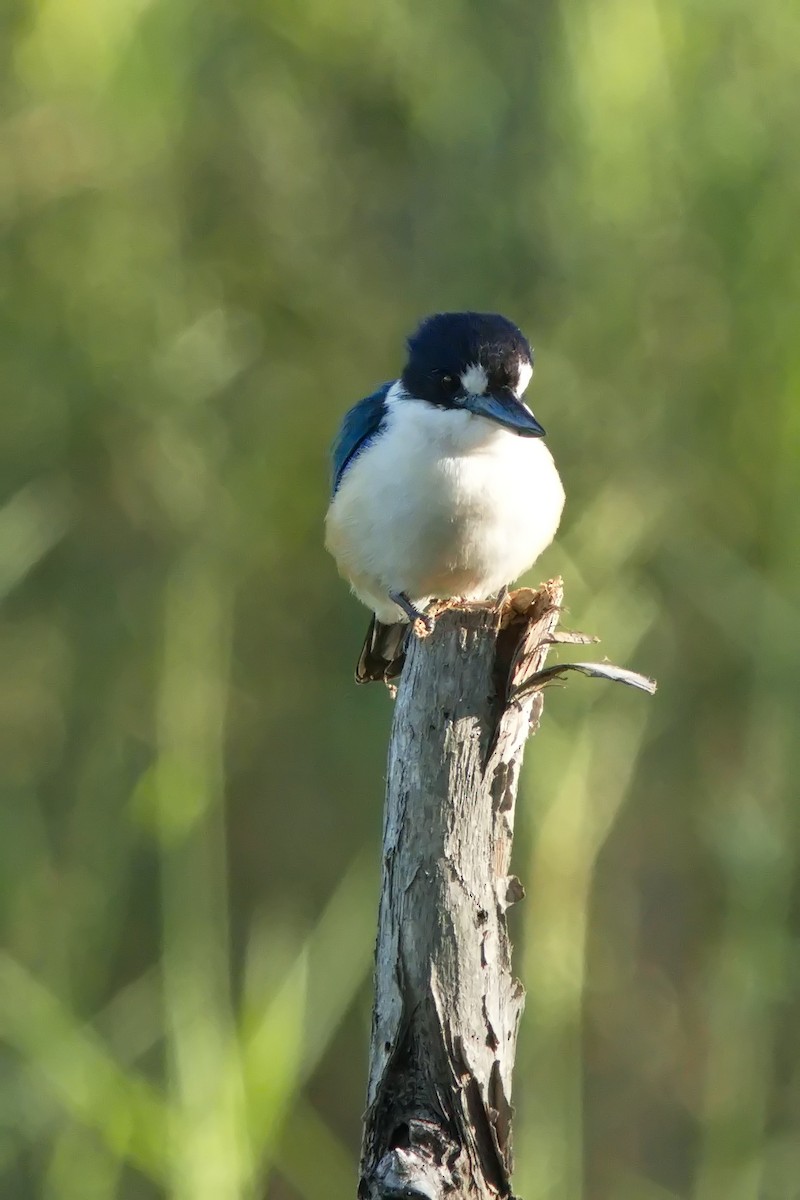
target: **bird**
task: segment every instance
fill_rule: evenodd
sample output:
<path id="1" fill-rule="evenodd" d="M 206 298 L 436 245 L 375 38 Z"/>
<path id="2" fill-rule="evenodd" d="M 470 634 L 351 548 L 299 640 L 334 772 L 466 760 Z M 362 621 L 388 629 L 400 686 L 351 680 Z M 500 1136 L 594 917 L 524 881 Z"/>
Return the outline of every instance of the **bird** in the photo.
<path id="1" fill-rule="evenodd" d="M 552 456 L 544 441 L 545 431 L 523 398 L 533 374 L 534 355 L 528 340 L 513 322 L 497 313 L 441 312 L 425 318 L 407 340 L 407 358 L 400 377 L 383 385 L 346 411 L 332 449 L 332 493 L 325 520 L 325 544 L 354 593 L 373 613 L 355 673 L 357 683 L 381 681 L 391 685 L 402 669 L 409 630 L 430 633 L 434 619 L 425 611 L 432 601 L 483 601 L 500 594 L 535 562 L 556 535 L 566 495 Z"/>

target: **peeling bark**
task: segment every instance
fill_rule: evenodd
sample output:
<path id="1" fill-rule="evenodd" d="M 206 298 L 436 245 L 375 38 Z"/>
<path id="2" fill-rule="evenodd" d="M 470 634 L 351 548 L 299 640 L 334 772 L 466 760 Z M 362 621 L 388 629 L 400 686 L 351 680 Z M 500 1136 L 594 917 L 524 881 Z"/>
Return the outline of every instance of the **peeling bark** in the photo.
<path id="1" fill-rule="evenodd" d="M 383 839 L 383 871 L 375 970 L 375 997 L 359 1200 L 511 1197 L 512 1076 L 524 990 L 512 972 L 506 910 L 524 894 L 520 882 L 509 873 L 517 788 L 525 741 L 542 713 L 542 691 L 524 687 L 542 666 L 555 636 L 563 590 L 558 579 L 533 592 L 525 589 L 513 594 L 503 607 L 465 606 L 443 612 L 430 639 L 412 638 L 398 692 L 391 739 Z"/>

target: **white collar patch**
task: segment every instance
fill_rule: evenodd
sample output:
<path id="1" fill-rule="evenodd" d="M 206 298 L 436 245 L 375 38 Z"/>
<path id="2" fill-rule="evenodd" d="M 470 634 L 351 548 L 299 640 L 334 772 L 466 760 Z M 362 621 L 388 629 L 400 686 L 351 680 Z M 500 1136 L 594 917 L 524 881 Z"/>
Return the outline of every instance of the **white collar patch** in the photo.
<path id="1" fill-rule="evenodd" d="M 533 370 L 532 365 L 528 362 L 520 359 L 519 363 L 518 378 L 514 393 L 519 400 L 526 390 L 532 378 Z"/>

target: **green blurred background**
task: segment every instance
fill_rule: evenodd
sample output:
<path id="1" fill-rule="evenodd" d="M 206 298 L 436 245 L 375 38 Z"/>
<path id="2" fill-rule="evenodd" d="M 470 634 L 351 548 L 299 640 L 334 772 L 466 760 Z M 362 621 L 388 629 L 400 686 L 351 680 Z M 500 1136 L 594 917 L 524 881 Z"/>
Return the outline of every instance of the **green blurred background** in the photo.
<path id="1" fill-rule="evenodd" d="M 84 0 L 6 0 L 0 18 L 0 288 L 3 394 L 0 532 L 2 765 L 6 792 L 0 811 L 0 1194 L 9 1200 L 330 1200 L 354 1195 L 368 1033 L 384 760 L 392 704 L 382 689 L 355 689 L 351 673 L 366 619 L 321 548 L 329 443 L 344 408 L 400 369 L 403 337 L 426 312 L 465 307 L 501 310 L 523 326 L 539 352 L 533 399 L 568 488 L 563 533 L 529 580 L 564 574 L 571 626 L 603 636 L 601 654 L 660 678 L 657 698 L 582 680 L 552 691 L 524 772 L 515 863 L 529 894 L 514 916 L 517 968 L 529 991 L 517 1062 L 516 1189 L 525 1200 L 796 1200 L 800 1195 L 799 859 L 800 483 L 800 107 L 797 10 L 783 0 L 542 0 Z"/>

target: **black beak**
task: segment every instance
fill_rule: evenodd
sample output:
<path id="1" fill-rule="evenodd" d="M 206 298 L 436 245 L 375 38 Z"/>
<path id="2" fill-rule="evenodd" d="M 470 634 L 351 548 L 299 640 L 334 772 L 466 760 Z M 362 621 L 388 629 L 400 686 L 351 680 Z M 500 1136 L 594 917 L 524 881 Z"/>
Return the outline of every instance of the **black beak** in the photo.
<path id="1" fill-rule="evenodd" d="M 510 389 L 498 389 L 491 393 L 481 394 L 468 394 L 463 402 L 463 407 L 468 411 L 484 417 L 521 436 L 528 437 L 545 437 L 545 430 L 535 418 L 528 407 L 514 395 Z"/>

